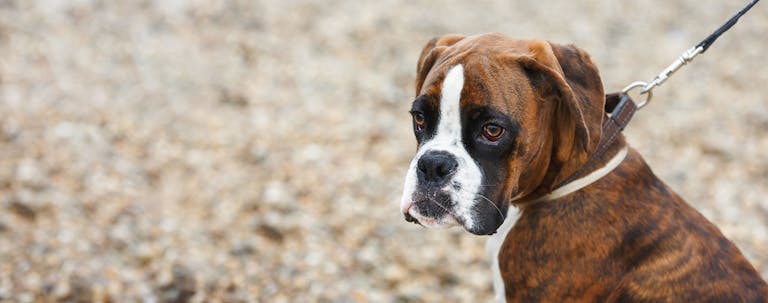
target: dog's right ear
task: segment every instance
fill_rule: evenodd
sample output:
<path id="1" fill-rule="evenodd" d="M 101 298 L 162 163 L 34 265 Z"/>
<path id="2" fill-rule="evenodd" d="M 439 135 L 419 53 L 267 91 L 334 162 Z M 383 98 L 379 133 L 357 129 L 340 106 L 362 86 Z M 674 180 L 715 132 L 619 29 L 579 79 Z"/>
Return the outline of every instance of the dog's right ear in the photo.
<path id="1" fill-rule="evenodd" d="M 423 48 L 418 61 L 417 68 L 417 75 L 415 89 L 416 96 L 418 96 L 426 78 L 437 59 L 447 47 L 448 47 L 463 39 L 466 36 L 455 34 L 451 34 L 432 38 Z"/>
<path id="2" fill-rule="evenodd" d="M 532 40 L 529 44 L 529 54 L 518 57 L 516 61 L 522 66 L 536 92 L 542 100 L 551 104 L 554 130 L 553 140 L 554 150 L 552 166 L 559 167 L 551 186 L 559 185 L 588 160 L 596 149 L 601 137 L 605 98 L 601 80 L 597 69 L 587 54 L 574 46 L 555 45 L 542 40 Z"/>

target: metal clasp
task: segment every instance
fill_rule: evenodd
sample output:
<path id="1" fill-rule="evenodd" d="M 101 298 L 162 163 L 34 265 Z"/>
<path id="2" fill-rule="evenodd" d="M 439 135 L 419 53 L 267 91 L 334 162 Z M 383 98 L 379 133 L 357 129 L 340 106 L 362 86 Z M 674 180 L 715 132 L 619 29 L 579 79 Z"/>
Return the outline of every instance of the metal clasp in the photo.
<path id="1" fill-rule="evenodd" d="M 651 81 L 650 82 L 638 81 L 633 82 L 622 90 L 623 93 L 627 93 L 636 88 L 642 87 L 639 93 L 642 94 L 647 94 L 646 99 L 638 103 L 637 108 L 639 109 L 645 106 L 652 99 L 652 89 L 663 84 L 672 74 L 691 61 L 704 50 L 702 46 L 694 46 L 683 53 L 671 64 Z"/>
<path id="2" fill-rule="evenodd" d="M 627 94 L 634 89 L 642 87 L 639 94 L 645 94 L 647 95 L 645 99 L 637 103 L 637 110 L 647 105 L 652 98 L 653 94 L 652 93 L 652 87 L 649 83 L 642 81 L 636 81 L 631 83 L 622 90 L 622 93 Z"/>

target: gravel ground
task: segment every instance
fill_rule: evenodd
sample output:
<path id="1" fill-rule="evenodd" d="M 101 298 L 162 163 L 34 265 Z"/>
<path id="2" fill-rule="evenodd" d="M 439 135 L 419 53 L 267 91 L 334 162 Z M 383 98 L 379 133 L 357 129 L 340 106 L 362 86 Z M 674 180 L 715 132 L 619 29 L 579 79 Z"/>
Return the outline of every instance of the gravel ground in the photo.
<path id="1" fill-rule="evenodd" d="M 536 37 L 578 45 L 590 52 L 601 70 L 607 91 L 616 91 L 631 81 L 649 79 L 695 42 L 699 41 L 746 1 L 707 0 L 665 1 L 435 1 L 132 1 L 0 0 L 0 301 L 101 301 L 426 302 L 482 302 L 492 300 L 489 264 L 484 255 L 484 239 L 458 230 L 428 230 L 403 222 L 397 210 L 404 172 L 415 148 L 408 114 L 418 53 L 427 39 L 440 34 L 496 31 L 519 37 Z M 654 102 L 638 114 L 626 134 L 660 176 L 733 239 L 764 276 L 768 276 L 768 125 L 767 8 L 761 3 L 709 51 L 657 90 Z"/>

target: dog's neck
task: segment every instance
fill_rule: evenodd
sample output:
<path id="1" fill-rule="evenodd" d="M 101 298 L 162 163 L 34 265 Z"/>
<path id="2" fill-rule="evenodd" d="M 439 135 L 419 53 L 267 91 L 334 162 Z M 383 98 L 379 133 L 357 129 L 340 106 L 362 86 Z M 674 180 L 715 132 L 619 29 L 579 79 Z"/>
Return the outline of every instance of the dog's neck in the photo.
<path id="1" fill-rule="evenodd" d="M 541 201 L 541 202 L 553 200 L 565 196 L 581 189 L 597 181 L 611 172 L 623 162 L 628 152 L 628 146 L 625 146 L 617 152 L 605 165 L 594 170 L 584 176 L 564 184 L 548 194 L 536 199 L 534 202 Z"/>
<path id="2" fill-rule="evenodd" d="M 544 202 L 560 198 L 581 190 L 608 175 L 623 162 L 627 155 L 629 148 L 624 139 L 620 134 L 618 139 L 612 143 L 605 153 L 592 161 L 584 163 L 584 167 L 579 170 L 584 171 L 573 180 L 552 189 L 552 185 L 544 181 L 533 192 L 518 199 L 513 199 L 510 203 L 522 209 L 534 203 Z"/>

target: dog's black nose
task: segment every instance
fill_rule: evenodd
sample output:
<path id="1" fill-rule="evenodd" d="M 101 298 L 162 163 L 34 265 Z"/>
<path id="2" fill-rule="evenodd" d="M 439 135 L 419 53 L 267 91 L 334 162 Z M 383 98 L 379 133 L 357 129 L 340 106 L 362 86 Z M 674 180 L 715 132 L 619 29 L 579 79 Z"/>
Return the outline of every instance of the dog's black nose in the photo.
<path id="1" fill-rule="evenodd" d="M 458 166 L 458 163 L 455 157 L 447 152 L 443 151 L 430 151 L 422 155 L 417 164 L 420 179 L 434 184 L 441 185 L 448 181 L 450 176 L 454 174 Z"/>

